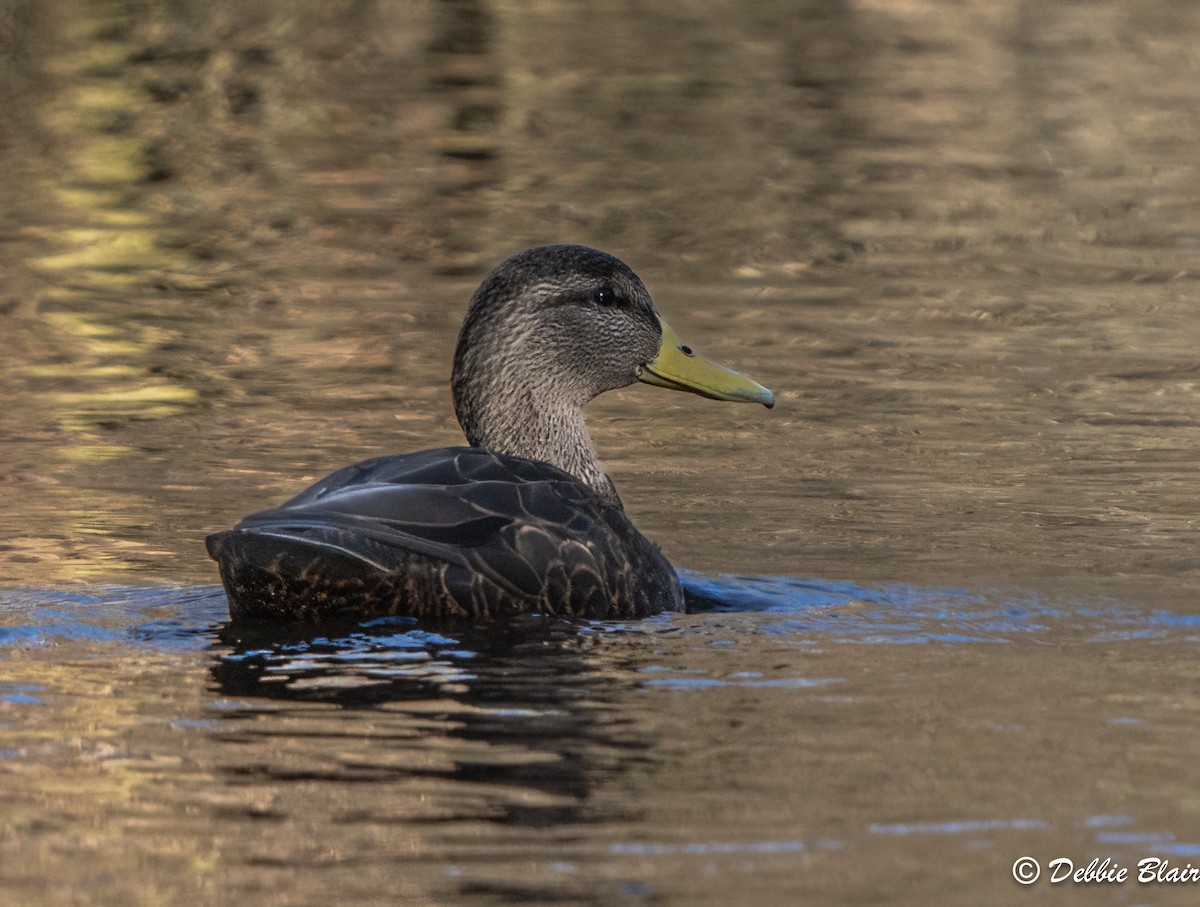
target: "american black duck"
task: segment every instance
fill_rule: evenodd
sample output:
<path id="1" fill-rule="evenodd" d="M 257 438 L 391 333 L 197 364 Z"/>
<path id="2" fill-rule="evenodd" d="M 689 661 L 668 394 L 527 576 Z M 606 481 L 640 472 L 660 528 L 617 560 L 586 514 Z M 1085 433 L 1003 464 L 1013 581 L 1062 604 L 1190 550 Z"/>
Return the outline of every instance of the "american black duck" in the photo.
<path id="1" fill-rule="evenodd" d="M 628 519 L 615 489 L 598 462 L 584 424 L 582 407 L 597 394 L 639 381 L 717 399 L 774 405 L 770 390 L 697 355 L 662 320 L 641 280 L 617 258 L 585 246 L 561 245 L 531 249 L 510 257 L 492 272 L 473 295 L 458 341 L 451 378 L 456 414 L 470 445 L 372 459 L 341 469 L 279 507 L 246 517 L 234 529 L 209 535 L 206 547 L 219 566 L 233 618 L 287 622 L 411 615 L 424 618 L 496 620 L 530 612 L 598 618 L 631 617 L 684 608 L 676 571 Z"/>

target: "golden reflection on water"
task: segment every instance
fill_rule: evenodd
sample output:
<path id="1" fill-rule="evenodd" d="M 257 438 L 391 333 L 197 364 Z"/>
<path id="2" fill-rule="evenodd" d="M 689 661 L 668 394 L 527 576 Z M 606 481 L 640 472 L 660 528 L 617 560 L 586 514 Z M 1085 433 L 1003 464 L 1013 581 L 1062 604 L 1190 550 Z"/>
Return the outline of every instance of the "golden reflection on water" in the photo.
<path id="1" fill-rule="evenodd" d="M 460 442 L 446 383 L 457 326 L 478 279 L 511 250 L 541 242 L 586 241 L 627 258 L 682 336 L 778 391 L 771 414 L 638 387 L 606 395 L 588 409 L 597 444 L 635 520 L 679 565 L 714 572 L 1031 589 L 1033 629 L 998 640 L 938 642 L 958 612 L 915 617 L 867 595 L 815 629 L 811 612 L 689 617 L 630 639 L 616 632 L 550 679 L 528 655 L 490 665 L 511 715 L 474 700 L 471 659 L 431 658 L 424 700 L 332 706 L 337 684 L 384 687 L 357 653 L 325 674 L 293 661 L 242 690 L 222 672 L 230 644 L 204 652 L 135 647 L 126 603 L 118 642 L 80 632 L 5 648 L 0 676 L 0 767 L 8 780 L 0 824 L 0 874 L 33 902 L 66 903 L 91 890 L 130 903 L 343 893 L 372 897 L 656 897 L 672 903 L 877 902 L 904 890 L 921 902 L 1012 903 L 1007 862 L 1022 848 L 1095 850 L 1105 821 L 1194 848 L 1194 591 L 1200 576 L 1195 498 L 1200 200 L 1195 104 L 1200 5 L 1190 2 L 827 2 L 627 6 L 561 3 L 134 4 L 59 0 L 0 8 L 0 581 L 60 594 L 85 582 L 216 582 L 202 536 L 360 457 Z M 927 636 L 906 646 L 830 630 L 878 612 Z M 3 628 L 76 619 L 37 613 L 37 597 L 0 610 Z M 1146 605 L 1127 623 L 1105 623 L 1112 597 Z M 1095 893 L 1074 888 L 1054 900 L 1090 904 Z M 1127 858 L 1149 844 L 1109 845 Z"/>
<path id="2" fill-rule="evenodd" d="M 151 753 L 136 744 L 139 732 L 195 706 L 204 689 L 185 672 L 175 675 L 168 697 L 159 697 L 160 710 L 147 709 L 142 695 L 133 709 L 129 693 L 145 682 L 145 674 L 172 667 L 158 660 L 140 665 L 125 664 L 117 679 L 107 658 L 89 658 L 80 663 L 64 663 L 39 650 L 6 652 L 4 689 L 26 689 L 32 702 L 54 700 L 53 712 L 4 734 L 6 780 L 0 834 L 9 849 L 19 840 L 30 875 L 9 872 L 6 895 L 25 903 L 71 902 L 80 896 L 80 876 L 53 871 L 63 853 L 70 853 L 74 862 L 87 865 L 92 889 L 137 904 L 160 903 L 190 891 L 201 897 L 198 879 L 215 869 L 217 855 L 212 842 L 199 838 L 189 843 L 176 834 L 146 834 L 146 830 L 179 822 L 179 812 L 171 801 L 154 802 L 145 796 L 159 778 L 188 772 L 184 754 Z M 9 716 L 21 709 L 8 706 Z"/>
<path id="3" fill-rule="evenodd" d="M 1200 188 L 1185 151 L 1194 146 L 1188 54 L 1178 46 L 1196 16 L 1186 4 L 1162 2 L 1145 18 L 1117 7 L 1043 7 L 1019 4 L 828 5 L 808 10 L 642 9 L 580 29 L 575 7 L 422 3 L 281 11 L 219 4 L 204 11 L 150 7 L 136 20 L 113 4 L 42 6 L 13 34 L 28 50 L 7 60 L 9 143 L 8 240 L 0 247 L 10 299 L 3 427 L 37 461 L 0 489 L 40 551 L 73 536 L 49 487 L 85 484 L 114 529 L 88 575 L 120 562 L 128 545 L 192 551 L 192 558 L 146 556 L 130 570 L 209 578 L 199 536 L 341 464 L 370 454 L 459 442 L 445 383 L 457 322 L 481 273 L 514 248 L 543 241 L 587 241 L 626 256 L 648 282 L 663 312 L 694 342 L 778 390 L 781 405 L 768 416 L 636 389 L 605 396 L 590 408 L 597 443 L 635 517 L 678 563 L 714 570 L 936 580 L 1051 579 L 1064 571 L 1079 580 L 1115 557 L 1114 574 L 1196 578 L 1185 540 L 1196 524 L 1178 493 L 1196 425 L 1194 286 Z M 79 552 L 28 562 L 65 579 L 82 569 Z"/>

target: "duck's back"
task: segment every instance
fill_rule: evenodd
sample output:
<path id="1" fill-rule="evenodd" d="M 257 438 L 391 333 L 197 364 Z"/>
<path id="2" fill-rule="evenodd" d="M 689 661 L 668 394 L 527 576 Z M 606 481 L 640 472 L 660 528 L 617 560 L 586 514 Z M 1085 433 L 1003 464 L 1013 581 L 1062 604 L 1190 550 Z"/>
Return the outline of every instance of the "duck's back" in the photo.
<path id="1" fill-rule="evenodd" d="M 208 551 L 218 562 L 234 619 L 307 620 L 403 615 L 440 619 L 462 617 L 500 619 L 525 612 L 599 618 L 640 616 L 684 607 L 678 579 L 661 552 L 638 532 L 619 506 L 609 503 L 571 475 L 547 464 L 463 446 L 368 460 L 336 472 L 278 508 L 251 515 L 233 529 L 208 536 Z"/>

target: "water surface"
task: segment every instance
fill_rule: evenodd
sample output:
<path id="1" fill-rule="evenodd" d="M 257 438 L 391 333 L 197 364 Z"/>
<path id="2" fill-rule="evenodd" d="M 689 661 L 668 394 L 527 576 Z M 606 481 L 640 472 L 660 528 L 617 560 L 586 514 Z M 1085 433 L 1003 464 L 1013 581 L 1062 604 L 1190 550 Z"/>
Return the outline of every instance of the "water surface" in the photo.
<path id="1" fill-rule="evenodd" d="M 0 884 L 16 903 L 676 903 L 1192 903 L 1195 885 L 1016 885 L 1015 858 L 1199 861 L 1196 482 L 1200 196 L 1195 105 L 1200 8 L 1185 0 L 1122 4 L 805 2 L 612 9 L 603 4 L 351 3 L 283 6 L 60 1 L 0 8 L 0 591 Z M 714 608 L 623 625 L 523 625 L 507 631 L 439 631 L 398 622 L 252 636 L 230 627 L 202 537 L 358 458 L 461 441 L 447 392 L 450 355 L 468 296 L 488 269 L 518 247 L 562 240 L 595 244 L 628 260 L 687 341 L 777 390 L 773 412 L 635 386 L 588 407 L 595 442 L 632 515 Z"/>

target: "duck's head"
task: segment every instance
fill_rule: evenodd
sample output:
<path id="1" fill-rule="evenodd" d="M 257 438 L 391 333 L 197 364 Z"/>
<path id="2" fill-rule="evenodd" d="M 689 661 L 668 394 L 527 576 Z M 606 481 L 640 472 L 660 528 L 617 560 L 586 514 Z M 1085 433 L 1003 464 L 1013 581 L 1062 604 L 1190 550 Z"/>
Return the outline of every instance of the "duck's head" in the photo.
<path id="1" fill-rule="evenodd" d="M 640 278 L 619 259 L 600 251 L 575 244 L 533 248 L 510 257 L 493 271 L 474 294 L 459 337 L 452 381 L 456 412 L 470 443 L 507 453 L 546 460 L 579 475 L 579 450 L 557 451 L 564 441 L 572 448 L 583 446 L 594 464 L 594 456 L 582 428 L 581 407 L 598 394 L 639 381 L 721 400 L 774 404 L 773 394 L 766 388 L 697 354 L 661 318 Z"/>

